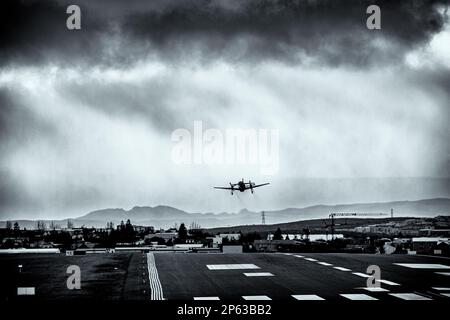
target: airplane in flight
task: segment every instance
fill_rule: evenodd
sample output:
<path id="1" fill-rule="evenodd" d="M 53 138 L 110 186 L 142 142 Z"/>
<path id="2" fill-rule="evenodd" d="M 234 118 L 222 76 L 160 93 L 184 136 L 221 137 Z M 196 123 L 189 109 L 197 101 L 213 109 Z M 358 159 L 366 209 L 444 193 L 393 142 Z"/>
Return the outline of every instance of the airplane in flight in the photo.
<path id="1" fill-rule="evenodd" d="M 216 189 L 220 189 L 231 190 L 231 195 L 233 195 L 234 191 L 238 191 L 243 192 L 250 189 L 251 193 L 255 193 L 253 189 L 259 187 L 267 185 L 269 185 L 269 183 L 265 183 L 257 185 L 249 180 L 249 182 L 244 182 L 244 178 L 242 180 L 234 184 L 230 182 L 230 187 L 213 187 Z"/>

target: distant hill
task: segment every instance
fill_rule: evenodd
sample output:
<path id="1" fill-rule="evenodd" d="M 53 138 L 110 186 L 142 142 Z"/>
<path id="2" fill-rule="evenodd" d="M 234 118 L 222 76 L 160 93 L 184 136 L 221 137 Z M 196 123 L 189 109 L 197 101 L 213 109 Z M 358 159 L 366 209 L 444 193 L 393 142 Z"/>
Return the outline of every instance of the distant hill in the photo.
<path id="1" fill-rule="evenodd" d="M 296 232 L 301 231 L 305 228 L 309 228 L 312 233 L 322 233 L 326 231 L 326 225 L 330 223 L 327 217 L 322 219 L 314 219 L 267 225 L 244 225 L 228 227 L 222 227 L 206 229 L 206 231 L 213 234 L 224 233 L 235 233 L 239 232 L 246 233 L 252 232 L 265 233 L 274 232 L 278 227 L 284 232 Z M 395 221 L 402 221 L 407 219 L 411 219 L 411 217 L 398 217 L 393 219 L 389 218 L 344 218 L 334 219 L 338 229 L 345 224 L 345 228 L 353 228 L 359 226 L 377 223 L 377 224 Z"/>
<path id="2" fill-rule="evenodd" d="M 130 219 L 133 224 L 154 226 L 158 228 L 167 228 L 183 222 L 189 226 L 193 221 L 205 228 L 209 228 L 259 224 L 261 220 L 261 213 L 244 209 L 236 213 L 191 213 L 168 206 L 141 206 L 126 210 L 120 208 L 96 210 L 77 218 L 71 219 L 76 227 L 83 226 L 105 227 L 106 223 L 111 221 L 116 225 L 123 221 Z M 450 198 L 437 198 L 414 201 L 405 201 L 326 205 L 318 205 L 301 208 L 290 208 L 279 210 L 265 211 L 267 224 L 285 223 L 297 221 L 327 218 L 331 212 L 382 212 L 389 213 L 393 207 L 395 217 L 434 217 L 440 215 L 450 215 Z M 33 228 L 37 222 L 30 220 L 19 220 L 20 227 Z M 68 223 L 66 219 L 53 222 L 64 227 Z M 4 226 L 6 221 L 1 221 L 0 226 Z"/>

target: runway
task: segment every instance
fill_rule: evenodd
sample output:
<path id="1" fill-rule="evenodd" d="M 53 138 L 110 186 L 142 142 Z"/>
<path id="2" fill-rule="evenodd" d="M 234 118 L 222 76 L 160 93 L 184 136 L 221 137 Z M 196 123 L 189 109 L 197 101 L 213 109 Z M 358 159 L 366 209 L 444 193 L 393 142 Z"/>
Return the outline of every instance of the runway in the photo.
<path id="1" fill-rule="evenodd" d="M 169 252 L 96 254 L 82 256 L 46 255 L 16 255 L 0 256 L 0 300 L 20 300 L 72 301 L 79 300 L 114 301 L 135 300 L 152 302 L 152 300 L 183 301 L 217 300 L 222 301 L 315 301 L 320 302 L 335 301 L 438 301 L 450 304 L 450 259 L 445 258 L 405 255 L 380 255 L 333 253 L 323 254 L 301 253 L 297 254 L 263 253 L 224 254 L 218 253 L 175 253 Z M 69 276 L 66 271 L 70 265 L 80 266 L 81 274 L 81 290 L 69 290 L 65 283 Z M 370 265 L 380 266 L 381 276 L 376 287 L 367 287 L 368 275 L 366 271 Z"/>
<path id="2" fill-rule="evenodd" d="M 360 301 L 373 301 L 377 300 L 388 301 L 417 301 L 448 300 L 450 295 L 450 277 L 446 273 L 450 268 L 450 260 L 443 258 L 403 255 L 381 255 L 333 253 L 323 254 L 189 254 L 155 253 L 155 260 L 165 300 L 275 300 Z M 370 264 L 380 266 L 381 276 L 377 287 L 367 287 L 367 268 Z"/>

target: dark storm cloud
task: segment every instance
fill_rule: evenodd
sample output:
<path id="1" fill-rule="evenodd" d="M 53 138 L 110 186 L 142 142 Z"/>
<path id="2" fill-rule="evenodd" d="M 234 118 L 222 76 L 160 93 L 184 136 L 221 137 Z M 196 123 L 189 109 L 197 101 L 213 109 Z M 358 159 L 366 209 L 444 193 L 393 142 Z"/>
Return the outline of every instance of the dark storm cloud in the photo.
<path id="1" fill-rule="evenodd" d="M 95 12 L 83 11 L 83 22 L 86 29 L 78 32 L 69 32 L 66 27 L 66 5 L 51 1 L 5 0 L 0 2 L 0 66 L 7 63 L 22 64 L 37 64 L 62 60 L 69 63 L 74 59 L 80 61 L 96 55 L 96 60 L 102 61 L 102 56 L 97 53 L 99 37 L 103 37 L 107 31 L 107 27 L 101 16 L 96 16 Z"/>
<path id="2" fill-rule="evenodd" d="M 444 16 L 436 10 L 438 1 L 417 1 L 413 2 L 389 1 L 364 1 L 358 0 L 340 1 L 259 1 L 242 1 L 237 7 L 225 8 L 216 1 L 186 1 L 173 5 L 167 5 L 159 11 L 136 14 L 125 22 L 125 30 L 140 39 L 145 40 L 168 56 L 176 56 L 183 55 L 187 49 L 195 48 L 202 51 L 203 56 L 223 57 L 236 61 L 242 57 L 257 60 L 267 58 L 296 61 L 302 53 L 331 65 L 344 63 L 360 65 L 401 57 L 403 53 L 418 44 L 425 42 L 436 32 L 440 31 L 444 23 Z M 382 9 L 382 31 L 369 31 L 366 27 L 366 7 L 371 4 L 378 4 Z M 377 46 L 374 41 L 379 36 L 393 43 L 386 48 Z M 245 44 L 239 43 L 239 39 L 245 39 Z"/>
<path id="3" fill-rule="evenodd" d="M 448 4 L 447 0 L 394 1 L 354 0 L 343 1 L 327 0 L 302 0 L 296 1 L 274 0 L 222 1 L 205 0 L 177 1 L 131 1 L 124 5 L 122 1 L 15 1 L 8 0 L 0 2 L 1 26 L 0 30 L 1 55 L 3 63 L 12 61 L 33 63 L 55 59 L 76 62 L 93 60 L 97 63 L 131 62 L 148 54 L 155 54 L 167 59 L 177 59 L 193 55 L 207 59 L 221 58 L 233 61 L 245 60 L 256 61 L 272 59 L 299 63 L 305 55 L 324 63 L 335 65 L 343 64 L 362 65 L 395 60 L 414 47 L 427 42 L 433 34 L 441 30 L 445 19 L 443 11 L 438 11 L 438 4 Z M 65 26 L 66 8 L 68 4 L 79 4 L 82 9 L 82 31 L 68 31 Z M 382 31 L 370 31 L 366 29 L 366 7 L 371 4 L 378 4 L 382 10 Z M 115 35 L 122 41 L 118 47 L 112 47 L 111 42 Z M 380 37 L 388 41 L 389 45 L 379 45 L 374 40 Z"/>

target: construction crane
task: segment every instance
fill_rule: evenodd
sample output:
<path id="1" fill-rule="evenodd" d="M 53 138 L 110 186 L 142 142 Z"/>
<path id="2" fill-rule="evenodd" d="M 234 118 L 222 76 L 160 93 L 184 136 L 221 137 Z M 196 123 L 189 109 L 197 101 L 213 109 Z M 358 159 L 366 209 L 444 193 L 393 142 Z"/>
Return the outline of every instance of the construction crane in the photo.
<path id="1" fill-rule="evenodd" d="M 386 216 L 390 214 L 386 213 L 367 213 L 349 212 L 334 212 L 336 213 L 331 213 L 329 216 L 330 221 L 331 221 L 330 225 L 325 226 L 331 228 L 331 237 L 332 241 L 334 239 L 335 225 L 335 217 L 339 217 L 366 216 Z M 392 216 L 392 211 L 391 214 Z"/>

